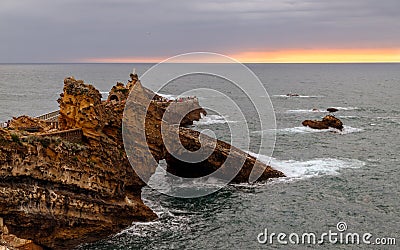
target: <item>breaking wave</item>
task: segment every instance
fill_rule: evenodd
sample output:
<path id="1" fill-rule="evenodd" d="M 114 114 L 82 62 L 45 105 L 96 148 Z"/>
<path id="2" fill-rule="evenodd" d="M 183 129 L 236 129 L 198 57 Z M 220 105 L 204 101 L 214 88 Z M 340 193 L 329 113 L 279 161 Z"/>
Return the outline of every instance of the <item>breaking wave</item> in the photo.
<path id="1" fill-rule="evenodd" d="M 317 133 L 330 132 L 339 134 L 343 135 L 360 132 L 364 130 L 360 128 L 355 128 L 350 126 L 344 125 L 342 131 L 339 130 L 334 128 L 324 129 L 320 130 L 316 129 L 311 129 L 313 128 L 303 126 L 299 127 L 290 128 L 276 129 L 277 133 Z"/>
<path id="2" fill-rule="evenodd" d="M 279 134 L 283 134 L 300 133 L 304 134 L 311 133 L 321 133 L 328 132 L 335 133 L 343 135 L 354 133 L 361 132 L 364 130 L 360 128 L 356 128 L 349 126 L 345 125 L 342 127 L 344 127 L 342 131 L 339 130 L 334 128 L 324 129 L 318 130 L 320 129 L 313 129 L 309 127 L 303 126 L 296 127 L 290 128 L 284 128 L 273 130 L 258 131 L 254 131 L 251 133 L 257 134 L 266 133 L 275 131 Z"/>
<path id="3" fill-rule="evenodd" d="M 332 107 L 330 108 L 335 108 L 339 110 L 347 111 L 356 110 L 360 110 L 360 108 L 356 107 Z"/>
<path id="4" fill-rule="evenodd" d="M 163 97 L 168 100 L 174 100 L 178 97 L 177 96 L 168 94 L 164 94 L 158 93 L 156 91 L 156 94 L 162 97 Z"/>
<path id="5" fill-rule="evenodd" d="M 211 115 L 203 116 L 202 114 L 202 118 L 198 121 L 194 121 L 193 124 L 197 126 L 200 125 L 205 125 L 218 124 L 233 123 L 237 121 L 232 121 L 226 120 L 223 116 L 217 115 Z"/>
<path id="6" fill-rule="evenodd" d="M 339 174 L 341 169 L 362 168 L 365 164 L 365 162 L 359 160 L 353 159 L 346 159 L 324 158 L 319 158 L 305 161 L 285 160 L 279 160 L 267 156 L 249 153 L 258 159 L 259 161 L 270 165 L 274 168 L 282 172 L 287 176 L 286 180 L 289 179 L 301 179 L 329 175 L 335 175 Z"/>

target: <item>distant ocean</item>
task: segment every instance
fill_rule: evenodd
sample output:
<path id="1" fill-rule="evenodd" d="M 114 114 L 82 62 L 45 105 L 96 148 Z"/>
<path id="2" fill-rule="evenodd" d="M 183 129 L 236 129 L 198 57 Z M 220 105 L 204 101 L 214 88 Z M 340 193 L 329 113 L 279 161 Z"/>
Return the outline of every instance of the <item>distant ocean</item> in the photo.
<path id="1" fill-rule="evenodd" d="M 142 197 L 149 206 L 159 214 L 159 220 L 148 223 L 136 223 L 121 233 L 97 243 L 79 247 L 83 249 L 261 249 L 274 248 L 285 249 L 293 245 L 260 244 L 256 237 L 267 228 L 270 233 L 300 233 L 314 232 L 320 235 L 331 230 L 337 232 L 337 224 L 344 221 L 347 225 L 347 232 L 371 233 L 374 237 L 391 237 L 400 241 L 400 187 L 399 183 L 400 121 L 400 64 L 248 64 L 265 86 L 275 109 L 277 122 L 277 139 L 271 166 L 285 173 L 289 177 L 265 183 L 252 185 L 246 184 L 228 186 L 209 196 L 196 199 L 180 199 L 164 196 L 148 188 L 144 188 Z M 111 87 L 118 81 L 126 83 L 134 66 L 140 77 L 152 64 L 0 64 L 0 122 L 24 114 L 35 116 L 58 109 L 57 99 L 62 91 L 64 77 L 71 76 L 93 84 L 106 96 Z M 324 109 L 334 106 L 340 110 L 335 114 L 346 126 L 340 134 L 332 130 L 316 131 L 302 126 L 301 122 L 306 119 L 319 119 L 325 115 Z M 211 114 L 195 124 L 195 129 L 216 129 L 221 134 L 229 134 L 224 118 Z M 367 249 L 373 247 L 364 245 L 323 244 L 330 249 Z M 200 104 L 218 101 L 212 98 L 200 99 Z M 298 93 L 299 97 L 287 97 L 286 93 Z M 298 245 L 300 249 L 318 246 L 308 245 Z M 252 130 L 252 135 L 256 136 L 262 131 Z M 202 79 L 195 79 L 190 83 L 195 85 Z M 268 160 L 266 156 L 260 155 L 260 160 Z"/>

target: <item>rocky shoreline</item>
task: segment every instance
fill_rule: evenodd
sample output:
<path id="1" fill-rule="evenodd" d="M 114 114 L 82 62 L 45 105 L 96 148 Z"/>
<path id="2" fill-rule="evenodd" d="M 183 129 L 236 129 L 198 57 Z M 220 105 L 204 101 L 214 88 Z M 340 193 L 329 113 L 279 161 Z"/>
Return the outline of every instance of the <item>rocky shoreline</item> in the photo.
<path id="1" fill-rule="evenodd" d="M 183 177 L 196 177 L 208 174 L 221 167 L 228 154 L 232 154 L 238 158 L 245 157 L 245 164 L 232 182 L 247 182 L 251 171 L 257 168 L 263 172 L 259 181 L 285 176 L 284 174 L 261 163 L 246 153 L 222 141 L 218 141 L 213 153 L 207 160 L 194 164 L 185 164 L 174 158 L 165 148 L 163 140 L 173 140 L 174 136 L 170 138 L 162 138 L 160 128 L 163 116 L 170 103 L 141 85 L 137 75 L 131 75 L 131 79 L 126 85 L 119 83 L 110 90 L 108 101 L 102 101 L 100 92 L 92 86 L 71 77 L 64 80 L 64 90 L 59 99 L 60 109 L 56 119 L 40 119 L 25 116 L 13 119 L 8 128 L 0 128 L 0 199 L 1 243 L 7 249 L 70 249 L 82 243 L 94 242 L 116 233 L 129 226 L 136 221 L 151 221 L 157 218 L 156 214 L 144 204 L 141 198 L 141 189 L 146 185 L 137 175 L 129 163 L 124 147 L 122 133 L 122 122 L 128 96 L 133 87 L 141 93 L 143 100 L 151 99 L 146 116 L 146 140 L 139 141 L 135 146 L 138 153 L 147 146 L 157 161 L 166 160 L 170 172 Z M 179 124 L 179 130 L 175 130 L 171 123 L 171 134 L 178 133 L 181 143 L 189 150 L 195 150 L 202 145 L 199 140 L 199 132 L 183 127 L 193 123 L 206 113 L 195 98 L 187 102 L 183 102 L 172 116 L 181 117 L 181 113 L 185 113 Z M 145 159 L 135 163 L 150 175 L 154 173 L 156 166 L 150 164 Z M 130 111 L 135 118 L 135 111 L 146 108 L 143 103 L 137 102 Z M 137 121 L 133 120 L 131 126 L 136 126 Z"/>

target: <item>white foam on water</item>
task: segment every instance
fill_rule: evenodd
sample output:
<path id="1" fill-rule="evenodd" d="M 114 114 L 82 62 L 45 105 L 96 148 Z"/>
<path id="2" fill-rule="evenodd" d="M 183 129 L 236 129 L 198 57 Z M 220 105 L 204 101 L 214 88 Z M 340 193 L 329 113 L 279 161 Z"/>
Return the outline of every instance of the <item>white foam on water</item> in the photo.
<path id="1" fill-rule="evenodd" d="M 358 110 L 361 108 L 355 107 L 330 107 L 333 108 L 344 111 Z"/>
<path id="2" fill-rule="evenodd" d="M 326 113 L 327 111 L 323 109 L 315 109 L 317 110 L 309 109 L 298 109 L 296 110 L 288 110 L 284 113 Z"/>
<path id="3" fill-rule="evenodd" d="M 335 175 L 339 174 L 341 169 L 349 169 L 360 168 L 364 166 L 365 162 L 359 160 L 353 159 L 346 159 L 324 158 L 319 158 L 305 161 L 285 160 L 280 160 L 263 155 L 256 154 L 250 152 L 250 155 L 256 157 L 259 161 L 272 166 L 273 168 L 282 172 L 288 177 L 283 179 L 287 180 L 300 179 L 323 176 L 328 175 Z"/>
<path id="4" fill-rule="evenodd" d="M 343 130 L 341 131 L 336 129 L 332 129 L 336 132 L 340 134 L 347 134 L 356 133 L 364 131 L 364 129 L 360 128 L 355 128 L 350 126 L 344 125 L 343 126 Z"/>
<path id="5" fill-rule="evenodd" d="M 336 116 L 336 117 L 340 118 L 344 118 L 347 119 L 345 118 L 350 119 L 355 119 L 360 117 L 356 116 L 352 116 L 348 115 L 350 116 Z"/>
<path id="6" fill-rule="evenodd" d="M 135 222 L 128 228 L 120 232 L 114 236 L 114 238 L 120 236 L 126 235 L 140 237 L 148 237 L 156 234 L 161 231 L 167 232 L 174 231 L 184 231 L 188 230 L 188 223 L 190 219 L 183 215 L 178 216 L 173 216 L 161 218 L 155 221 L 149 222 Z"/>
<path id="7" fill-rule="evenodd" d="M 209 115 L 205 116 L 202 114 L 201 113 L 202 118 L 198 121 L 194 121 L 193 124 L 196 125 L 203 125 L 220 124 L 230 123 L 234 123 L 237 121 L 232 121 L 226 120 L 223 116 L 217 115 Z"/>
<path id="8" fill-rule="evenodd" d="M 276 129 L 276 132 L 279 133 L 315 133 L 330 132 L 339 134 L 343 135 L 360 132 L 364 130 L 360 128 L 355 128 L 350 126 L 344 125 L 342 131 L 339 130 L 334 128 L 324 129 L 318 130 L 320 129 L 313 129 L 309 127 L 303 126 L 288 128 Z M 258 132 L 254 132 L 257 133 L 261 133 L 260 131 Z"/>
<path id="9" fill-rule="evenodd" d="M 288 98 L 322 98 L 326 96 L 310 96 L 306 95 L 292 96 L 289 95 L 289 96 L 286 94 L 282 95 L 273 95 L 273 97 Z"/>
<path id="10" fill-rule="evenodd" d="M 289 128 L 276 129 L 277 133 L 315 133 L 328 132 L 329 130 L 330 129 L 325 129 L 321 130 L 313 129 L 309 127 L 301 126 L 297 127 Z"/>
<path id="11" fill-rule="evenodd" d="M 159 93 L 156 92 L 156 94 L 162 97 L 163 97 L 168 100 L 174 100 L 178 97 L 176 96 L 167 94 L 163 94 Z"/>

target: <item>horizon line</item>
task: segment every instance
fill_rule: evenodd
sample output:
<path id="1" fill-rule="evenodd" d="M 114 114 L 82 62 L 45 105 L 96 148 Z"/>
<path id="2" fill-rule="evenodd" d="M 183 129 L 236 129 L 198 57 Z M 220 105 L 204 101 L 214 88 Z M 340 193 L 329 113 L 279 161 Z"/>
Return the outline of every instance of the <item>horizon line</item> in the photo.
<path id="1" fill-rule="evenodd" d="M 154 56 L 144 57 L 140 56 L 110 57 L 79 57 L 66 59 L 61 57 L 44 62 L 46 59 L 39 60 L 29 59 L 24 62 L 0 62 L 2 64 L 86 64 L 96 63 L 99 64 L 128 64 L 141 63 L 156 64 L 164 62 L 173 63 L 232 63 L 236 62 L 240 63 L 269 64 L 339 64 L 388 63 L 400 63 L 400 48 L 347 48 L 343 49 L 327 48 L 299 49 L 293 48 L 273 50 L 267 49 L 263 50 L 257 49 L 250 49 L 239 52 L 226 52 L 225 55 L 220 53 L 208 52 L 211 54 L 218 54 L 233 60 L 218 59 L 212 56 L 205 55 L 199 58 L 195 57 L 186 57 L 182 59 L 177 58 L 176 55 L 172 56 Z M 191 53 L 183 53 L 182 55 Z"/>

